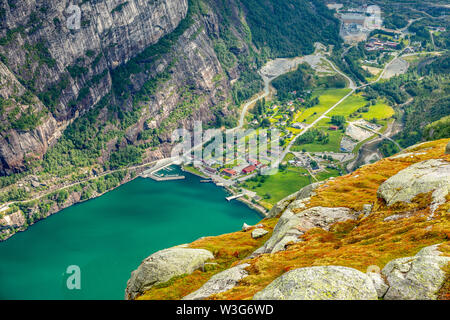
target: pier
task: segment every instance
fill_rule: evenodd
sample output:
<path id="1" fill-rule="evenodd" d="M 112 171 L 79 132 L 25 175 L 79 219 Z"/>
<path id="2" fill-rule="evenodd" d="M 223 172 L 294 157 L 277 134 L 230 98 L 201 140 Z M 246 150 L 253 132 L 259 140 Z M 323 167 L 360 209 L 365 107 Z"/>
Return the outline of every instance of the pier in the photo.
<path id="1" fill-rule="evenodd" d="M 141 174 L 141 177 L 146 178 L 150 178 L 156 181 L 160 182 L 165 181 L 182 180 L 186 178 L 185 176 L 177 175 L 159 175 L 156 173 L 167 168 L 168 171 L 172 171 L 169 167 L 174 163 L 170 162 L 167 163 L 145 171 Z"/>
<path id="2" fill-rule="evenodd" d="M 230 201 L 244 196 L 244 194 L 237 194 L 239 195 L 235 195 L 227 197 L 226 198 L 227 201 Z"/>

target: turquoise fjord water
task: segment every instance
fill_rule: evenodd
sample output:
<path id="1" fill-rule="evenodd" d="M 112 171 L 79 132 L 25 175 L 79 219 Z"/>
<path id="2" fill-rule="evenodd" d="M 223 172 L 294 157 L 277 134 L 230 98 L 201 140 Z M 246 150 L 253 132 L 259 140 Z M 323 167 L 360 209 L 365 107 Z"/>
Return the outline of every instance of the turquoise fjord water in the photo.
<path id="1" fill-rule="evenodd" d="M 186 173 L 186 180 L 162 182 L 139 178 L 112 191 L 96 199 L 70 207 L 32 226 L 26 231 L 17 234 L 5 242 L 0 243 L 0 299 L 123 299 L 127 280 L 143 259 L 158 250 L 193 241 L 203 236 L 217 235 L 239 230 L 244 222 L 252 225 L 262 219 L 256 212 L 238 201 L 226 202 L 225 191 L 209 183 L 201 183 L 198 177 Z M 70 274 L 66 274 L 67 266 L 78 265 L 81 271 L 81 290 L 68 290 L 66 283 Z"/>

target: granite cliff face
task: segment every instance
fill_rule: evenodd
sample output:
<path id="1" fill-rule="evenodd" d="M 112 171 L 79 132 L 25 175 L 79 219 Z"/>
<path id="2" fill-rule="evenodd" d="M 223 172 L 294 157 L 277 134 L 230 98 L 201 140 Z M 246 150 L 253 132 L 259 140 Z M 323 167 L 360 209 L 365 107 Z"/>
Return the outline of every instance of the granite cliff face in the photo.
<path id="1" fill-rule="evenodd" d="M 28 158 L 38 158 L 44 154 L 50 145 L 54 144 L 61 133 L 61 127 L 63 123 L 59 125 L 52 115 L 46 112 L 45 106 L 41 103 L 37 97 L 27 91 L 4 64 L 0 62 L 0 92 L 2 112 L 0 116 L 0 124 L 1 128 L 0 139 L 0 148 L 1 162 L 0 167 L 5 174 L 15 169 L 21 169 L 23 165 L 23 159 Z M 39 118 L 34 128 L 27 128 L 27 120 L 34 117 Z"/>
<path id="2" fill-rule="evenodd" d="M 21 81 L 31 85 L 37 92 L 41 92 L 67 77 L 68 84 L 62 89 L 61 96 L 54 100 L 58 120 L 73 118 L 75 112 L 91 106 L 95 103 L 111 89 L 110 79 L 106 76 L 96 85 L 89 87 L 90 93 L 72 110 L 67 108 L 71 99 L 77 98 L 81 89 L 94 77 L 102 74 L 105 70 L 109 71 L 128 61 L 146 48 L 174 30 L 187 13 L 188 7 L 188 0 L 158 0 L 152 1 L 136 0 L 126 1 L 116 0 L 94 1 L 81 1 L 78 7 L 80 11 L 80 26 L 71 27 L 70 20 L 76 13 L 66 13 L 72 1 L 51 1 L 41 2 L 30 0 L 26 1 L 3 1 L 2 46 L 0 50 L 10 69 Z M 77 66 L 80 72 L 67 72 Z"/>
<path id="3" fill-rule="evenodd" d="M 2 1 L 0 5 L 1 24 L 0 37 L 0 57 L 3 64 L 0 70 L 2 76 L 15 83 L 20 82 L 25 88 L 19 89 L 21 95 L 27 90 L 39 97 L 41 101 L 30 104 L 36 113 L 42 111 L 33 127 L 20 130 L 13 128 L 6 132 L 2 129 L 0 145 L 0 173 L 7 174 L 22 170 L 24 165 L 24 159 L 30 152 L 37 157 L 41 157 L 60 134 L 65 125 L 91 108 L 113 90 L 111 73 L 117 67 L 127 62 L 145 49 L 173 31 L 186 16 L 188 9 L 188 0 L 183 0 L 81 1 L 77 4 L 81 14 L 79 29 L 73 29 L 70 18 L 76 17 L 76 11 L 67 11 L 72 1 L 48 1 L 44 2 L 28 0 L 26 1 Z M 0 97 L 5 100 L 11 97 L 3 91 Z M 178 64 L 177 71 L 183 72 Z"/>

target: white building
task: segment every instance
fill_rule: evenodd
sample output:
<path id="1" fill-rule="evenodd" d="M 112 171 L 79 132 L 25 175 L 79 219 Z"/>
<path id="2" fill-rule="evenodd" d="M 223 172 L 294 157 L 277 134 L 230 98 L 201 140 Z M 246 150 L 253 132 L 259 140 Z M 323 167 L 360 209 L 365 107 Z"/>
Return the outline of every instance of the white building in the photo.
<path id="1" fill-rule="evenodd" d="M 379 6 L 375 5 L 372 5 L 367 8 L 366 13 L 370 16 L 366 17 L 364 24 L 364 27 L 370 30 L 373 30 L 378 29 L 382 27 L 383 23 L 381 16 L 381 10 Z"/>

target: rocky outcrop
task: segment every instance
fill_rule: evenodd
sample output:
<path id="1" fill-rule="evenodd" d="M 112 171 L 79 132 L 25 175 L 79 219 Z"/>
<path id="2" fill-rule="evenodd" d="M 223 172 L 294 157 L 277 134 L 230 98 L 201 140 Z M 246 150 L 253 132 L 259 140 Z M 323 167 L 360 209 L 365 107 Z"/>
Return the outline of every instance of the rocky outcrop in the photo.
<path id="1" fill-rule="evenodd" d="M 445 202 L 450 189 L 450 163 L 444 160 L 433 159 L 414 164 L 391 177 L 380 186 L 378 190 L 378 196 L 384 199 L 389 206 L 399 202 L 409 202 L 418 195 L 432 192 L 433 202 L 431 206 L 431 211 L 434 212 L 439 206 Z"/>
<path id="2" fill-rule="evenodd" d="M 446 147 L 445 152 L 445 154 L 450 154 L 450 142 L 449 142 Z"/>
<path id="3" fill-rule="evenodd" d="M 374 287 L 376 290 L 378 297 L 380 298 L 384 297 L 384 296 L 389 288 L 389 286 L 388 286 L 380 273 L 372 272 L 366 272 L 367 276 L 370 278 L 373 283 Z"/>
<path id="4" fill-rule="evenodd" d="M 267 234 L 268 234 L 268 231 L 261 228 L 257 228 L 252 231 L 252 237 L 253 239 L 257 239 L 262 237 Z"/>
<path id="5" fill-rule="evenodd" d="M 201 249 L 195 249 L 179 247 L 159 251 L 146 258 L 136 270 L 132 272 L 131 277 L 128 282 L 125 294 L 125 299 L 133 299 L 155 285 L 169 281 L 171 278 L 185 274 L 189 274 L 202 267 L 207 260 L 214 258 L 213 254 L 207 250 Z"/>
<path id="6" fill-rule="evenodd" d="M 215 275 L 202 286 L 201 288 L 194 292 L 183 298 L 183 300 L 201 300 L 205 299 L 214 294 L 224 292 L 233 288 L 241 279 L 245 278 L 248 274 L 245 268 L 251 265 L 244 263 L 221 272 Z"/>
<path id="7" fill-rule="evenodd" d="M 317 182 L 304 187 L 297 192 L 287 197 L 280 201 L 272 208 L 267 217 L 271 218 L 275 217 L 285 210 L 289 204 L 296 200 L 301 201 L 305 201 L 309 198 L 315 194 L 314 192 L 319 186 L 323 184 L 323 182 Z"/>
<path id="8" fill-rule="evenodd" d="M 407 257 L 394 260 L 390 262 L 383 268 L 382 273 L 387 279 L 389 288 L 384 296 L 385 300 L 436 300 L 438 292 L 445 280 L 445 274 L 441 269 L 450 262 L 450 257 L 442 256 L 438 248 L 439 244 L 422 249 L 419 253 L 413 257 Z"/>
<path id="9" fill-rule="evenodd" d="M 1 219 L 0 220 L 0 226 L 4 227 L 13 228 L 20 228 L 27 223 L 25 217 L 21 211 L 17 211 L 13 213 L 5 216 Z"/>
<path id="10" fill-rule="evenodd" d="M 450 257 L 442 256 L 438 249 L 439 245 L 435 245 L 422 249 L 416 256 L 396 259 L 388 263 L 380 273 L 372 272 L 363 273 L 351 268 L 336 266 L 311 267 L 296 269 L 288 272 L 276 279 L 264 289 L 253 296 L 255 300 L 361 300 L 371 300 L 379 298 L 387 300 L 435 300 L 439 291 L 445 280 L 445 272 L 441 269 L 450 262 Z"/>
<path id="11" fill-rule="evenodd" d="M 39 99 L 24 88 L 22 85 L 4 64 L 0 61 L 0 103 L 2 111 L 0 115 L 0 127 L 2 128 L 0 132 L 0 174 L 3 175 L 12 173 L 24 168 L 24 158 L 27 157 L 32 159 L 39 158 L 47 151 L 48 147 L 55 143 L 57 139 L 61 134 L 62 125 L 58 125 L 54 118 L 46 109 Z M 22 117 L 36 117 L 35 124 L 30 128 L 25 128 L 20 121 Z"/>
<path id="12" fill-rule="evenodd" d="M 267 241 L 263 247 L 257 250 L 256 254 L 265 253 L 274 253 L 285 249 L 285 245 L 288 243 L 294 243 L 300 241 L 299 237 L 309 230 L 316 227 L 328 230 L 329 226 L 337 222 L 345 221 L 351 219 L 356 219 L 356 215 L 349 208 L 337 208 L 315 207 L 304 210 L 298 213 L 293 213 L 297 210 L 303 209 L 304 205 L 303 200 L 297 200 L 290 203 L 280 218 L 272 234 L 271 238 Z"/>
<path id="13" fill-rule="evenodd" d="M 255 300 L 376 300 L 378 296 L 372 281 L 367 275 L 357 270 L 350 268 L 338 266 L 321 266 L 319 267 L 311 267 L 296 269 L 288 272 L 276 279 L 264 289 L 253 296 Z"/>

